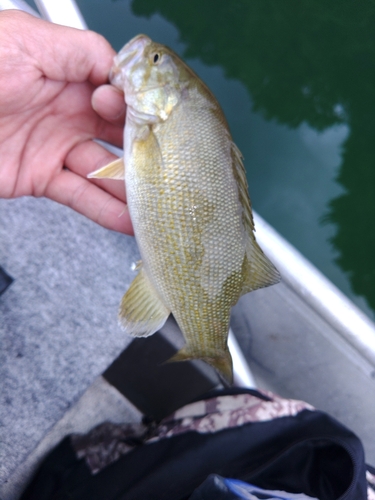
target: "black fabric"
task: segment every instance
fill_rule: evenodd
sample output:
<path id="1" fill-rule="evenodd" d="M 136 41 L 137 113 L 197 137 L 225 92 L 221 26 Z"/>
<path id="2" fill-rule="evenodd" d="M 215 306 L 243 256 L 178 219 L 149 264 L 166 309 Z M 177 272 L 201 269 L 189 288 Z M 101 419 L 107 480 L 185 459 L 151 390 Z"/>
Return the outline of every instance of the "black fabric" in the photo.
<path id="1" fill-rule="evenodd" d="M 265 401 L 272 401 L 272 398 L 261 392 L 255 389 L 239 387 L 224 387 L 226 388 L 214 389 L 206 393 L 202 396 L 194 399 L 190 402 L 202 401 L 210 399 L 214 397 L 235 395 L 238 394 L 248 394 L 254 396 L 259 399 Z"/>
<path id="2" fill-rule="evenodd" d="M 10 277 L 0 265 L 0 295 L 5 292 L 5 291 L 9 285 L 13 282 L 13 278 Z"/>
<path id="3" fill-rule="evenodd" d="M 223 478 L 215 474 L 211 474 L 193 493 L 189 499 L 190 500 L 213 500 L 211 499 L 220 500 L 238 500 L 238 496 L 230 491 L 228 487 L 224 483 Z"/>
<path id="4" fill-rule="evenodd" d="M 189 499 L 190 500 L 233 500 L 248 499 L 250 494 L 252 499 L 265 500 L 287 499 L 292 500 L 292 495 L 295 500 L 295 495 L 288 492 L 261 489 L 256 486 L 240 481 L 242 491 L 233 490 L 233 487 L 239 486 L 236 480 L 224 478 L 216 474 L 211 474 L 193 493 Z M 303 498 L 307 500 L 313 498 L 303 495 Z M 298 494 L 298 498 L 301 499 L 301 494 Z"/>
<path id="5" fill-rule="evenodd" d="M 324 500 L 366 500 L 366 488 L 364 455 L 361 443 L 355 435 L 335 420 L 322 412 L 304 410 L 296 416 L 278 418 L 271 421 L 253 423 L 208 434 L 201 434 L 193 431 L 163 439 L 157 442 L 141 445 L 95 475 L 91 475 L 84 461 L 76 459 L 68 438 L 63 441 L 46 459 L 32 483 L 23 495 L 21 500 L 137 500 L 160 499 L 177 500 L 188 499 L 196 488 L 211 474 L 243 480 L 265 489 L 278 489 L 295 493 L 302 493 Z"/>

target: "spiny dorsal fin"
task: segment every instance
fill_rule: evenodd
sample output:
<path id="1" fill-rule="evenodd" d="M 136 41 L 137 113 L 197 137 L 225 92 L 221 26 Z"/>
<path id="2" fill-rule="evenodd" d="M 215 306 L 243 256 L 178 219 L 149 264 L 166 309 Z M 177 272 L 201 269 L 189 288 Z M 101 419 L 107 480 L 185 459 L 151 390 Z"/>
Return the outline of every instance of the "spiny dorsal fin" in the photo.
<path id="1" fill-rule="evenodd" d="M 254 231 L 254 224 L 251 207 L 251 203 L 248 192 L 248 185 L 247 181 L 245 168 L 243 162 L 243 158 L 242 154 L 238 148 L 235 143 L 232 142 L 232 149 L 233 171 L 235 179 L 236 179 L 239 192 L 239 200 L 243 208 L 243 218 L 244 224 L 246 229 L 249 234 Z"/>
<path id="2" fill-rule="evenodd" d="M 87 177 L 90 178 L 97 178 L 102 179 L 107 178 L 111 179 L 124 180 L 125 172 L 124 162 L 122 158 L 119 158 L 97 170 L 88 174 Z"/>
<path id="3" fill-rule="evenodd" d="M 151 335 L 160 329 L 164 324 L 170 313 L 170 312 L 163 304 L 143 269 L 142 268 L 131 284 L 129 289 L 125 294 L 121 302 L 119 312 L 119 321 L 120 325 L 125 331 L 128 334 L 135 337 L 145 337 Z"/>

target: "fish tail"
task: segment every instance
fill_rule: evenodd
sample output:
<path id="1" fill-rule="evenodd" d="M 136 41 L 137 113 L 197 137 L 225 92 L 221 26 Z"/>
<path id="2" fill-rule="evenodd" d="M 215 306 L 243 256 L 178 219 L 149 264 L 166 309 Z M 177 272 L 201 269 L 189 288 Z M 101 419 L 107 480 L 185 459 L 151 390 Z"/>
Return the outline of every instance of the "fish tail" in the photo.
<path id="1" fill-rule="evenodd" d="M 232 385 L 233 381 L 233 371 L 232 358 L 228 348 L 226 346 L 225 350 L 221 350 L 216 353 L 212 356 L 208 356 L 205 354 L 200 355 L 190 350 L 188 346 L 185 346 L 180 350 L 168 360 L 168 362 L 187 361 L 187 360 L 200 359 L 204 361 L 210 365 L 216 370 L 217 370 L 226 383 Z"/>

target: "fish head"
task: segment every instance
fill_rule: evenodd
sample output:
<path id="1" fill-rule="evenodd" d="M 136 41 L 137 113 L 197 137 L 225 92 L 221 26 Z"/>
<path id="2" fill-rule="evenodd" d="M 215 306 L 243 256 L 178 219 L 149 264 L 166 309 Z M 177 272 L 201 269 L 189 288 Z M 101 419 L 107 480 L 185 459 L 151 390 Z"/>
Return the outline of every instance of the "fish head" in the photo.
<path id="1" fill-rule="evenodd" d="M 165 46 L 154 42 L 145 35 L 138 35 L 127 43 L 114 58 L 114 64 L 110 73 L 110 80 L 112 84 L 124 92 L 127 105 L 136 117 L 142 121 L 152 123 L 166 120 L 173 109 L 181 99 L 183 92 L 189 81 L 189 69 L 174 52 Z"/>

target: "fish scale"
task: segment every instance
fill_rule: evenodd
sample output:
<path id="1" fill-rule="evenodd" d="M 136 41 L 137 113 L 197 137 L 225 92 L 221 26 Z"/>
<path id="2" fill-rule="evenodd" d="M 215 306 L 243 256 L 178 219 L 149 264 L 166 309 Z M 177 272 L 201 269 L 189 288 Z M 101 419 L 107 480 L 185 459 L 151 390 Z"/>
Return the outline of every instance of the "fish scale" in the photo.
<path id="1" fill-rule="evenodd" d="M 120 323 L 128 334 L 135 336 L 147 336 L 158 330 L 172 312 L 186 340 L 186 346 L 171 359 L 175 361 L 198 358 L 214 366 L 229 382 L 232 378 L 231 358 L 227 345 L 230 310 L 242 293 L 279 282 L 279 274 L 256 243 L 246 179 L 240 153 L 233 142 L 222 110 L 211 92 L 190 68 L 169 48 L 153 42 L 144 35 L 140 35 L 129 42 L 116 56 L 111 74 L 111 82 L 124 92 L 128 108 L 124 134 L 124 175 L 120 170 L 121 162 L 117 161 L 93 173 L 91 177 L 125 178 L 128 207 L 142 258 L 142 268 L 122 300 L 119 313 Z"/>
<path id="2" fill-rule="evenodd" d="M 237 264 L 233 258 L 233 243 L 242 238 L 242 234 L 236 234 L 234 224 L 229 225 L 230 238 L 229 245 L 208 245 L 204 248 L 202 240 L 202 233 L 206 232 L 209 239 L 222 238 L 221 230 L 228 224 L 239 211 L 238 200 L 226 205 L 224 201 L 229 189 L 224 175 L 217 177 L 215 170 L 227 170 L 227 158 L 219 164 L 219 155 L 214 156 L 205 137 L 212 127 L 211 111 L 200 108 L 200 114 L 190 112 L 186 108 L 188 103 L 174 110 L 166 125 L 170 130 L 161 127 L 155 134 L 161 151 L 165 150 L 170 153 L 163 156 L 163 168 L 159 176 L 150 168 L 149 176 L 141 183 L 138 178 L 132 185 L 132 179 L 126 179 L 127 189 L 131 194 L 128 202 L 131 215 L 136 225 L 141 254 L 147 256 L 149 248 L 153 247 L 154 257 L 149 263 L 147 257 L 143 259 L 155 286 L 167 307 L 172 311 L 176 311 L 175 316 L 182 330 L 192 341 L 189 346 L 198 354 L 203 339 L 207 338 L 211 347 L 217 345 L 223 346 L 223 332 L 217 332 L 215 337 L 208 335 L 213 319 L 223 316 L 227 333 L 230 305 L 238 298 L 241 281 L 240 273 L 237 278 L 238 284 L 227 292 L 225 297 L 219 297 L 222 287 L 219 281 L 224 282 L 231 270 L 221 264 L 226 261 L 226 253 L 232 253 L 231 268 L 237 267 L 240 272 L 244 256 L 244 247 L 237 248 Z M 180 137 L 184 138 L 185 127 L 193 127 L 202 138 L 201 148 L 194 154 L 181 143 Z M 146 180 L 150 178 L 150 184 L 163 185 L 162 203 L 158 202 L 159 211 L 153 210 L 153 198 L 150 194 Z M 209 188 L 210 205 L 214 207 L 213 214 L 204 209 L 201 214 L 191 208 L 202 205 L 202 198 Z M 207 322 L 189 312 L 195 307 L 192 303 L 204 305 L 208 313 Z M 201 258 L 190 258 L 190 253 L 185 251 L 191 242 L 196 253 L 201 254 Z M 208 289 L 214 289 L 212 300 L 208 299 L 206 291 L 201 282 L 206 280 Z M 226 134 L 221 134 L 222 142 L 226 141 L 227 156 L 229 156 L 230 142 Z M 192 271 L 196 271 L 201 280 L 191 280 Z M 160 233 L 168 234 L 167 239 L 159 237 Z M 135 159 L 134 171 L 139 166 Z M 232 191 L 237 189 L 232 180 Z M 204 253 L 205 265 L 201 262 Z M 239 226 L 236 231 L 243 231 Z M 236 200 L 232 195 L 228 198 Z M 166 180 L 163 176 L 167 172 Z M 208 347 L 205 341 L 204 348 Z M 178 190 L 179 185 L 183 188 Z M 183 303 L 184 307 L 179 307 Z"/>

